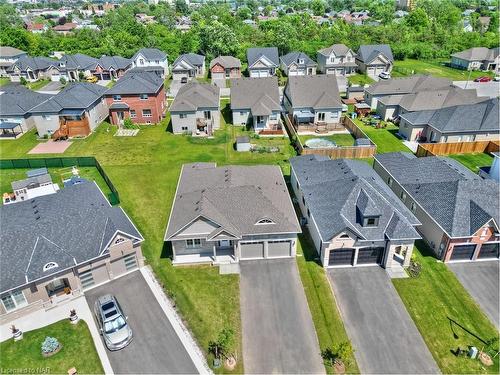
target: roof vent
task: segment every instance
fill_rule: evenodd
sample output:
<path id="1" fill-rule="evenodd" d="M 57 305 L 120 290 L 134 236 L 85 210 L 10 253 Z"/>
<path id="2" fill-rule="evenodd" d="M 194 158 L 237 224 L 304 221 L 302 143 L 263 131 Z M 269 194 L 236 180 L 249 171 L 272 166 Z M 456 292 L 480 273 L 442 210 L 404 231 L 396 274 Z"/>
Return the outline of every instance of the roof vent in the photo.
<path id="1" fill-rule="evenodd" d="M 37 215 L 35 218 L 35 220 L 39 220 L 40 219 L 40 215 Z"/>

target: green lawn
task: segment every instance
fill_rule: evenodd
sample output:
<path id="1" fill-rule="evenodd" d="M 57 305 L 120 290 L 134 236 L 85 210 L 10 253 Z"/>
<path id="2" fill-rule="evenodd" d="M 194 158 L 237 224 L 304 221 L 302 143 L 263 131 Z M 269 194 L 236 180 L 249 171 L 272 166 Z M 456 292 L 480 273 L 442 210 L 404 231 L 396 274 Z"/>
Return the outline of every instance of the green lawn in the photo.
<path id="1" fill-rule="evenodd" d="M 357 73 L 350 76 L 348 76 L 348 82 L 352 85 L 368 85 L 374 82 L 374 80 L 368 76 L 364 74 Z"/>
<path id="2" fill-rule="evenodd" d="M 446 265 L 437 261 L 422 241 L 417 241 L 414 253 L 418 261 L 422 263 L 423 269 L 419 277 L 393 280 L 394 285 L 438 365 L 443 373 L 455 373 L 459 374 L 474 373 L 499 373 L 498 355 L 493 366 L 484 369 L 479 361 L 461 357 L 457 359 L 451 351 L 460 347 L 465 350 L 469 344 L 481 348 L 485 346 L 481 340 L 498 339 L 498 333 L 492 324 L 456 278 L 452 271 L 448 269 Z"/>
<path id="3" fill-rule="evenodd" d="M 9 78 L 7 77 L 0 77 L 0 86 L 2 86 L 6 85 L 11 82 Z"/>
<path id="4" fill-rule="evenodd" d="M 334 348 L 340 343 L 349 341 L 346 331 L 335 301 L 333 295 L 327 276 L 322 266 L 318 263 L 316 251 L 311 241 L 308 233 L 300 234 L 297 249 L 298 256 L 297 261 L 299 271 L 318 338 L 321 350 L 328 348 Z M 350 365 L 346 367 L 346 373 L 359 373 L 355 358 L 353 356 L 350 360 Z M 333 373 L 332 367 L 326 367 L 327 373 Z"/>
<path id="5" fill-rule="evenodd" d="M 460 162 L 464 165 L 471 170 L 476 173 L 479 171 L 479 167 L 490 166 L 494 157 L 489 154 L 485 153 L 473 153 L 471 154 L 458 154 L 450 155 L 448 156 Z"/>
<path id="6" fill-rule="evenodd" d="M 32 90 L 38 90 L 47 85 L 50 81 L 51 80 L 43 79 L 31 83 L 27 83 L 26 87 Z"/>
<path id="7" fill-rule="evenodd" d="M 336 134 L 332 135 L 325 135 L 327 136 L 319 135 L 299 135 L 300 140 L 303 146 L 307 140 L 317 138 L 322 138 L 327 139 L 336 143 L 337 146 L 353 146 L 354 144 L 355 139 L 352 134 Z"/>
<path id="8" fill-rule="evenodd" d="M 353 120 L 360 129 L 364 131 L 367 136 L 377 145 L 377 153 L 383 153 L 403 151 L 408 152 L 412 152 L 404 145 L 402 141 L 396 134 L 398 130 L 398 127 L 391 123 L 387 123 L 387 127 L 378 129 L 372 126 L 363 124 L 359 119 L 355 119 Z"/>
<path id="9" fill-rule="evenodd" d="M 0 373 L 43 373 L 66 374 L 69 368 L 75 367 L 80 374 L 102 374 L 103 370 L 90 333 L 86 323 L 81 319 L 78 324 L 73 325 L 66 319 L 30 332 L 25 332 L 22 341 L 15 342 L 11 339 L 0 343 Z M 47 336 L 55 337 L 63 347 L 57 354 L 45 359 L 41 353 L 41 344 Z"/>
<path id="10" fill-rule="evenodd" d="M 444 65 L 444 61 L 425 61 L 410 59 L 399 61 L 395 61 L 392 73 L 392 77 L 405 76 L 413 74 L 428 74 L 440 77 L 445 77 L 454 80 L 467 80 L 469 76 L 469 72 L 464 70 L 456 69 Z M 470 75 L 471 80 L 481 76 L 493 76 L 491 72 L 472 71 Z"/>

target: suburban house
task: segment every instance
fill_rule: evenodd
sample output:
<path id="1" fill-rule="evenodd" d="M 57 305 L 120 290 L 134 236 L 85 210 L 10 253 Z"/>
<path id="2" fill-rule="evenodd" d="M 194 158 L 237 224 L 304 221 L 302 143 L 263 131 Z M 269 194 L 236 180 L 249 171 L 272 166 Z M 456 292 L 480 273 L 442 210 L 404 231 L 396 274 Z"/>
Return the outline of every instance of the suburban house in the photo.
<path id="1" fill-rule="evenodd" d="M 422 224 L 418 229 L 438 258 L 444 262 L 453 261 L 484 260 L 499 257 L 499 244 L 500 239 L 498 223 L 500 223 L 499 194 L 500 185 L 492 179 L 483 179 L 454 159 L 436 156 L 416 158 L 412 153 L 393 153 L 377 154 L 375 158 L 374 169 L 401 200 L 415 215 Z"/>
<path id="2" fill-rule="evenodd" d="M 132 64 L 133 68 L 158 67 L 163 67 L 163 73 L 162 78 L 169 76 L 169 71 L 168 58 L 166 53 L 158 49 L 154 48 L 141 48 L 132 58 Z"/>
<path id="3" fill-rule="evenodd" d="M 15 62 L 20 58 L 27 55 L 27 53 L 23 51 L 13 47 L 5 46 L 0 46 L 0 76 L 2 77 L 7 76 L 7 69 Z"/>
<path id="4" fill-rule="evenodd" d="M 89 135 L 98 125 L 108 117 L 109 111 L 103 96 L 107 89 L 102 86 L 90 83 L 77 82 L 68 84 L 62 91 L 30 110 L 39 136 L 52 136 L 56 138 L 60 136 L 68 137 L 85 136 Z"/>
<path id="5" fill-rule="evenodd" d="M 247 49 L 247 56 L 248 68 L 249 76 L 258 78 L 263 77 L 268 77 L 276 75 L 276 69 L 280 66 L 278 50 L 276 47 L 258 47 L 256 48 L 251 48 Z"/>
<path id="6" fill-rule="evenodd" d="M 55 60 L 45 57 L 32 57 L 24 55 L 7 68 L 6 72 L 9 76 L 12 82 L 20 82 L 22 77 L 29 82 L 33 82 L 42 79 L 48 79 L 54 81 L 59 81 L 61 77 L 65 77 L 65 68 L 61 69 L 57 60 Z"/>
<path id="7" fill-rule="evenodd" d="M 366 103 L 374 110 L 377 108 L 378 100 L 383 97 L 393 95 L 399 95 L 415 93 L 422 91 L 428 91 L 446 88 L 448 88 L 453 85 L 453 82 L 447 78 L 434 77 L 429 75 L 413 75 L 408 77 L 394 78 L 386 80 L 381 80 L 365 87 L 365 91 L 364 98 Z"/>
<path id="8" fill-rule="evenodd" d="M 473 104 L 467 104 L 448 107 L 435 110 L 429 110 L 405 113 L 400 115 L 399 134 L 407 140 L 429 142 L 464 142 L 484 140 L 500 140 L 499 103 L 499 99 L 497 98 Z"/>
<path id="9" fill-rule="evenodd" d="M 70 22 L 71 23 L 66 23 L 61 25 L 57 25 L 53 27 L 52 28 L 53 31 L 60 34 L 66 35 L 72 32 L 77 28 L 77 24 L 76 23 Z"/>
<path id="10" fill-rule="evenodd" d="M 304 53 L 294 51 L 296 52 L 291 52 L 285 55 L 280 58 L 281 64 L 281 68 L 286 76 L 294 76 L 315 75 L 316 71 L 317 63 Z"/>
<path id="11" fill-rule="evenodd" d="M 21 85 L 8 85 L 1 88 L 0 93 L 0 137 L 7 138 L 16 138 L 22 135 L 31 129 L 35 127 L 35 122 L 31 114 L 32 109 L 41 103 L 52 97 L 52 95 L 39 93 L 28 89 Z"/>
<path id="12" fill-rule="evenodd" d="M 198 77 L 204 77 L 205 73 L 205 56 L 192 53 L 188 53 L 180 56 L 176 59 L 172 65 L 172 78 L 174 81 L 178 81 L 184 78 L 190 79 Z"/>
<path id="13" fill-rule="evenodd" d="M 318 67 L 319 71 L 325 74 L 348 75 L 355 73 L 357 69 L 357 65 L 355 61 L 356 54 L 348 47 L 343 44 L 335 44 L 327 48 L 318 51 L 317 54 Z"/>
<path id="14" fill-rule="evenodd" d="M 103 56 L 98 59 L 96 64 L 91 71 L 92 75 L 97 77 L 100 80 L 116 80 L 123 76 L 127 70 L 131 68 L 132 64 L 131 60 L 120 56 Z"/>
<path id="15" fill-rule="evenodd" d="M 49 31 L 49 26 L 47 24 L 43 23 L 29 23 L 25 25 L 25 26 L 28 31 L 35 34 L 40 34 L 46 32 L 48 29 Z"/>
<path id="16" fill-rule="evenodd" d="M 123 125 L 124 119 L 130 119 L 133 123 L 144 124 L 158 123 L 162 120 L 166 105 L 166 96 L 164 88 L 164 80 L 154 73 L 142 72 L 133 72 L 129 71 L 111 88 L 105 92 L 104 96 L 109 110 L 110 122 L 115 125 Z"/>
<path id="17" fill-rule="evenodd" d="M 355 61 L 358 66 L 359 71 L 370 76 L 377 76 L 383 72 L 390 72 L 393 66 L 394 60 L 391 48 L 389 45 L 384 44 L 382 45 L 361 45 L 356 55 Z"/>
<path id="18" fill-rule="evenodd" d="M 290 77 L 285 87 L 283 103 L 290 118 L 290 120 L 298 131 L 323 131 L 330 130 L 341 127 L 342 102 L 341 101 L 337 83 L 337 78 L 332 75 L 314 75 L 316 76 Z"/>
<path id="19" fill-rule="evenodd" d="M 230 56 L 219 56 L 210 61 L 210 69 L 211 77 L 212 81 L 217 80 L 223 80 L 241 77 L 241 61 L 237 58 Z"/>
<path id="20" fill-rule="evenodd" d="M 392 119 L 396 119 L 402 114 L 415 111 L 432 110 L 458 105 L 470 104 L 486 100 L 486 97 L 478 97 L 476 89 L 464 89 L 453 86 L 434 90 L 425 90 L 410 94 L 392 95 L 383 97 L 378 100 L 376 112 L 385 120 Z"/>
<path id="21" fill-rule="evenodd" d="M 0 234 L 1 247 L 0 252 L 0 300 L 0 323 L 5 324 L 35 311 L 49 309 L 82 295 L 85 290 L 130 272 L 143 265 L 143 257 L 141 251 L 142 236 L 121 207 L 112 207 L 95 182 L 86 182 L 61 189 L 57 193 L 43 196 L 11 205 L 0 206 L 0 218 L 2 230 Z"/>
<path id="22" fill-rule="evenodd" d="M 190 82 L 180 88 L 174 100 L 169 109 L 171 114 L 172 130 L 174 134 L 186 134 L 212 136 L 214 131 L 220 128 L 220 90 L 217 86 L 209 84 L 203 84 L 195 82 Z"/>
<path id="23" fill-rule="evenodd" d="M 297 236 L 301 231 L 281 170 L 278 166 L 263 165 L 255 166 L 225 166 L 217 167 L 215 163 L 183 164 L 164 240 L 172 244 L 173 264 L 198 263 L 226 263 L 244 260 L 270 258 L 286 258 L 295 257 Z"/>
<path id="24" fill-rule="evenodd" d="M 78 81 L 82 77 L 88 77 L 92 75 L 92 71 L 98 63 L 98 59 L 81 53 L 75 54 L 64 54 L 59 60 L 59 68 L 65 68 L 69 79 L 69 81 Z"/>
<path id="25" fill-rule="evenodd" d="M 231 80 L 231 106 L 233 125 L 241 125 L 253 127 L 255 132 L 265 134 L 283 134 L 280 118 L 281 107 L 278 81 L 276 77 L 267 77 L 262 79 L 254 78 L 243 78 Z"/>
<path id="26" fill-rule="evenodd" d="M 455 53 L 451 55 L 451 66 L 461 69 L 470 70 L 487 70 L 495 72 L 497 75 L 500 71 L 500 47 L 490 49 L 483 47 L 474 47 L 463 51 Z"/>
<path id="27" fill-rule="evenodd" d="M 415 240 L 421 238 L 415 228 L 421 223 L 397 198 L 370 166 L 362 161 L 347 159 L 332 160 L 325 156 L 314 154 L 295 157 L 290 160 L 291 168 L 291 185 L 315 247 L 323 267 L 344 267 L 368 265 L 379 265 L 387 269 L 409 265 Z"/>
<path id="28" fill-rule="evenodd" d="M 27 171 L 27 178 L 22 180 L 12 181 L 11 186 L 14 196 L 6 203 L 4 199 L 4 204 L 8 204 L 16 203 L 42 196 L 56 193 L 59 189 L 58 183 L 53 183 L 52 179 L 46 167 L 38 169 Z"/>

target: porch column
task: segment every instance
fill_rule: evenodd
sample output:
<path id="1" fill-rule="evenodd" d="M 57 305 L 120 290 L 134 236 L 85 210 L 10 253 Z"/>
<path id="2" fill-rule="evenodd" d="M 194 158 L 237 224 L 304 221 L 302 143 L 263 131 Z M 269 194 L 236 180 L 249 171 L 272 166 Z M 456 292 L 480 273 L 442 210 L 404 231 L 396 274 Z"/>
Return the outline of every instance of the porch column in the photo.
<path id="1" fill-rule="evenodd" d="M 268 241 L 264 241 L 264 258 L 268 258 Z"/>
<path id="2" fill-rule="evenodd" d="M 216 246 L 214 243 L 213 248 L 213 255 L 215 261 L 216 259 Z"/>
<path id="3" fill-rule="evenodd" d="M 472 260 L 476 260 L 478 258 L 482 245 L 480 242 L 479 244 L 477 244 L 472 257 Z"/>
<path id="4" fill-rule="evenodd" d="M 355 251 L 353 262 L 353 266 L 356 266 L 357 264 L 358 256 L 359 252 L 359 248 L 357 247 L 356 246 Z"/>

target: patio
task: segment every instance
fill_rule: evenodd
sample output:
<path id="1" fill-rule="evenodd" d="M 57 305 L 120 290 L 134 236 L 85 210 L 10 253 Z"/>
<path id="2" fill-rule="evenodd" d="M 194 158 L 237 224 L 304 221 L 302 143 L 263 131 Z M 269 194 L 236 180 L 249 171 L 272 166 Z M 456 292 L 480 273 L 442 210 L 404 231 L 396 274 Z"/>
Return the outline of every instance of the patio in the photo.
<path id="1" fill-rule="evenodd" d="M 49 141 L 37 144 L 34 148 L 29 151 L 28 154 L 60 154 L 65 152 L 67 148 L 71 146 L 72 142 L 68 141 L 55 141 L 49 140 Z"/>
<path id="2" fill-rule="evenodd" d="M 17 123 L 13 122 L 1 122 L 0 124 L 0 128 L 1 132 L 0 135 L 0 139 L 16 139 L 22 135 L 24 134 L 21 125 Z M 17 128 L 20 130 L 16 131 L 16 129 Z"/>

